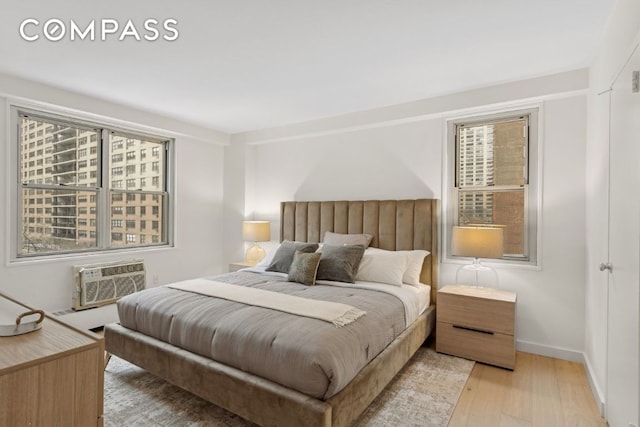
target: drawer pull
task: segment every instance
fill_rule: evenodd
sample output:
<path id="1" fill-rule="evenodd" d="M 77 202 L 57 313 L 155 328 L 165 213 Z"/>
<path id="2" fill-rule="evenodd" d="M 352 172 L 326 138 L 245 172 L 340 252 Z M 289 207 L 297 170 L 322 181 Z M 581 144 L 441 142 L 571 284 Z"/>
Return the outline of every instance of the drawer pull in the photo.
<path id="1" fill-rule="evenodd" d="M 466 330 L 490 335 L 494 335 L 494 332 L 490 331 L 484 330 L 468 327 L 456 325 L 452 325 L 453 327 L 454 328 Z"/>

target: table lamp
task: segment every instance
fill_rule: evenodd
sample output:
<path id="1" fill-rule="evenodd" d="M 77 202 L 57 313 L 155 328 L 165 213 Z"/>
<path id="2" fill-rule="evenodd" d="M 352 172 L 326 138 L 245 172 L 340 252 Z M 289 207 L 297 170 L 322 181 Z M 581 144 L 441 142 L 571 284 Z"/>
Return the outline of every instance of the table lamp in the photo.
<path id="1" fill-rule="evenodd" d="M 270 241 L 271 238 L 270 233 L 270 221 L 243 221 L 243 240 L 246 241 L 253 242 L 252 246 L 248 248 L 245 254 L 245 262 L 250 265 L 255 265 L 261 261 L 265 257 L 266 252 L 263 248 L 259 246 L 258 242 Z"/>
<path id="2" fill-rule="evenodd" d="M 463 269 L 475 272 L 476 278 L 476 286 L 478 286 L 478 273 L 482 271 L 493 271 L 497 275 L 494 269 L 481 265 L 478 258 L 501 258 L 503 255 L 503 229 L 498 227 L 470 226 L 454 226 L 452 230 L 451 251 L 452 255 L 464 257 L 474 257 L 474 263 L 461 266 L 456 273 L 456 283 L 458 279 L 459 270 Z"/>

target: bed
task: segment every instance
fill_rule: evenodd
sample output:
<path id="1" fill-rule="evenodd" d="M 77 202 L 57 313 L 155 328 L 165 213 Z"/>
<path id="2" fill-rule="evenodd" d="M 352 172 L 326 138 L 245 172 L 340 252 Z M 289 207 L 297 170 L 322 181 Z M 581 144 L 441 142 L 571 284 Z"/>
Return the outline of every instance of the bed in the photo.
<path id="1" fill-rule="evenodd" d="M 282 367 L 266 364 L 258 369 L 236 361 L 238 355 L 229 351 L 221 353 L 186 337 L 187 333 L 174 326 L 163 328 L 167 321 L 160 312 L 151 313 L 152 307 L 159 305 L 173 305 L 171 298 L 187 299 L 189 304 L 214 304 L 216 309 L 197 306 L 195 313 L 224 311 L 227 303 L 218 299 L 191 295 L 181 290 L 163 288 L 155 291 L 152 297 L 137 301 L 132 307 L 147 305 L 150 313 L 144 317 L 141 309 L 129 313 L 119 305 L 119 310 L 129 327 L 119 324 L 106 325 L 105 330 L 106 350 L 147 370 L 156 375 L 244 418 L 260 425 L 297 426 L 350 426 L 419 348 L 434 329 L 437 288 L 437 271 L 438 201 L 434 199 L 414 200 L 290 202 L 281 203 L 280 241 L 320 242 L 327 232 L 350 235 L 363 233 L 372 236 L 370 247 L 390 251 L 426 250 L 430 253 L 424 260 L 419 275 L 420 282 L 429 285 L 429 306 L 418 311 L 410 323 L 394 334 L 389 343 L 378 349 L 372 343 L 372 354 L 347 380 L 331 373 L 331 381 L 316 387 L 323 380 L 313 372 L 308 373 L 312 386 L 300 383 L 300 374 L 285 378 Z M 343 328 L 305 320 L 295 320 L 297 326 L 317 329 L 317 333 L 333 328 L 343 334 L 356 327 L 371 328 L 363 319 L 374 324 L 392 315 L 369 309 L 366 315 Z M 281 276 L 265 279 L 250 270 L 212 278 L 221 283 L 253 279 L 257 287 L 276 290 L 288 283 Z M 334 287 L 337 300 L 353 301 L 354 307 L 364 304 L 353 296 L 367 293 L 367 301 L 374 292 L 367 289 L 360 291 L 339 285 Z M 290 286 L 294 293 L 303 292 L 313 298 L 330 284 L 302 289 L 303 285 Z M 250 307 L 245 310 L 230 309 L 236 317 L 243 312 L 255 315 L 260 311 Z M 261 335 L 255 319 L 247 323 L 254 326 L 248 335 Z M 382 305 L 389 305 L 392 298 L 385 294 Z M 255 346 L 257 354 L 262 354 L 259 341 Z M 302 361 L 310 359 L 308 354 L 300 356 Z M 334 369 L 321 366 L 319 372 Z M 310 350 L 321 354 L 317 346 Z"/>

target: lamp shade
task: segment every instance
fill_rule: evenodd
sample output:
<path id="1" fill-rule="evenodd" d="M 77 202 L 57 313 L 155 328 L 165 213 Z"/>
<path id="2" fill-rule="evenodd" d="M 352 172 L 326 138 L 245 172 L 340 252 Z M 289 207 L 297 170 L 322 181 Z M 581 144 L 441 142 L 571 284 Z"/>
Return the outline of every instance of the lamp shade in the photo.
<path id="1" fill-rule="evenodd" d="M 270 221 L 243 221 L 243 241 L 259 242 L 270 241 L 271 238 L 270 233 Z"/>
<path id="2" fill-rule="evenodd" d="M 503 229 L 495 227 L 453 227 L 452 234 L 451 250 L 453 255 L 465 257 L 486 258 L 501 258 L 503 255 Z"/>

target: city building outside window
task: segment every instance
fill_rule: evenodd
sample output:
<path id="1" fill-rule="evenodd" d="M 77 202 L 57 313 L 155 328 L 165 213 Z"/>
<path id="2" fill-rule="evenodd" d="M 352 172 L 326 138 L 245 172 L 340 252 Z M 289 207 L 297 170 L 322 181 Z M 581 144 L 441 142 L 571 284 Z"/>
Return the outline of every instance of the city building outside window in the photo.
<path id="1" fill-rule="evenodd" d="M 448 220 L 447 235 L 450 239 L 451 226 L 484 226 L 503 228 L 504 261 L 535 264 L 537 257 L 537 220 L 538 216 L 537 197 L 537 142 L 538 110 L 532 109 L 503 114 L 462 119 L 449 122 L 449 148 L 450 216 Z"/>
<path id="2" fill-rule="evenodd" d="M 14 158 L 18 160 L 15 168 L 17 201 L 16 238 L 12 258 L 51 255 L 62 253 L 104 250 L 141 245 L 170 245 L 172 241 L 169 224 L 172 199 L 167 175 L 171 170 L 169 166 L 172 141 L 166 138 L 137 135 L 135 131 L 115 129 L 77 119 L 11 106 L 11 112 Z M 157 210 L 158 216 L 154 229 L 146 231 L 147 239 L 136 237 L 147 225 L 137 217 L 137 213 L 144 214 L 143 202 Z M 143 163 L 135 157 L 138 150 L 141 154 L 151 150 L 159 164 L 158 170 L 146 174 L 146 168 L 137 167 Z M 148 177 L 159 180 L 164 186 L 145 191 L 135 186 L 139 179 L 143 182 Z M 115 229 L 121 229 L 124 223 L 121 216 L 126 212 L 127 237 Z M 124 145 L 137 148 L 133 151 L 123 152 Z M 152 196 L 153 203 L 145 203 L 147 193 Z M 127 173 L 127 180 L 113 178 Z M 47 227 L 35 227 L 31 224 L 47 224 Z M 38 209 L 28 208 L 29 205 L 39 205 Z M 98 232 L 103 229 L 111 231 L 107 234 Z M 121 162 L 127 160 L 126 167 Z"/>

